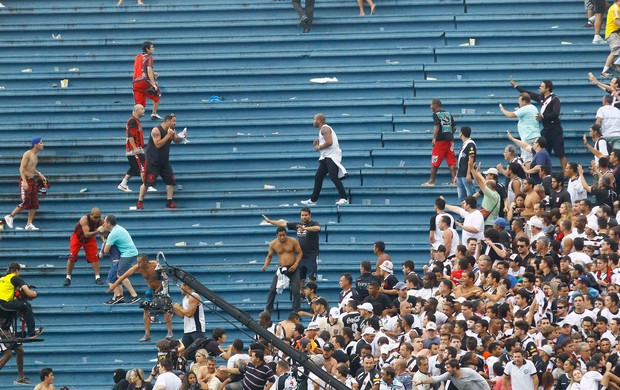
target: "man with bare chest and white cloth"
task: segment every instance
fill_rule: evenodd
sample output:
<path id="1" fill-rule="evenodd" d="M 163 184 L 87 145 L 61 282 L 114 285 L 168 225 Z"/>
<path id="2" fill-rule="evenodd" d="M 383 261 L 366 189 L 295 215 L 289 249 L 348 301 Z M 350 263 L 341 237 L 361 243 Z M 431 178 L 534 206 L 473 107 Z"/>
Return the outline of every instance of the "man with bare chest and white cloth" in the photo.
<path id="1" fill-rule="evenodd" d="M 293 301 L 291 311 L 296 312 L 300 310 L 301 299 L 300 286 L 300 277 L 298 267 L 302 257 L 302 250 L 297 240 L 287 236 L 285 227 L 278 227 L 276 231 L 276 238 L 270 243 L 268 254 L 261 270 L 266 271 L 271 261 L 274 254 L 277 254 L 279 267 L 274 276 L 268 295 L 265 310 L 271 313 L 275 301 L 276 291 L 283 287 L 278 285 L 285 281 L 283 277 L 287 277 L 290 281 L 290 289 Z"/>
<path id="2" fill-rule="evenodd" d="M 41 172 L 36 169 L 38 162 L 38 153 L 44 149 L 44 143 L 40 137 L 34 137 L 31 142 L 31 148 L 23 154 L 20 166 L 20 180 L 19 184 L 20 188 L 21 201 L 11 214 L 5 216 L 4 220 L 8 228 L 13 228 L 13 220 L 15 216 L 23 210 L 28 210 L 27 224 L 25 226 L 24 230 L 39 230 L 33 223 L 36 212 L 39 206 L 38 197 L 38 185 L 34 175 L 38 175 L 41 179 L 45 180 L 45 176 Z"/>

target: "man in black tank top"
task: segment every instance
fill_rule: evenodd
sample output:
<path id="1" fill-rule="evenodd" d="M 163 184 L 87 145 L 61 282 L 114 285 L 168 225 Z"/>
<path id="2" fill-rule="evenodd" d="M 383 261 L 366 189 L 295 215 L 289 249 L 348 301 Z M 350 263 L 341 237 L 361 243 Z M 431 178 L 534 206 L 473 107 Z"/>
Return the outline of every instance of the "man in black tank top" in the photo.
<path id="1" fill-rule="evenodd" d="M 148 187 L 154 187 L 157 177 L 161 176 L 166 185 L 166 192 L 167 198 L 166 209 L 176 209 L 177 207 L 173 199 L 175 181 L 174 174 L 169 159 L 170 146 L 172 142 L 179 143 L 183 139 L 175 132 L 176 118 L 175 114 L 167 114 L 162 124 L 152 129 L 146 149 L 146 171 L 144 181 L 141 187 L 136 209 L 140 210 L 143 209 L 143 201 Z"/>

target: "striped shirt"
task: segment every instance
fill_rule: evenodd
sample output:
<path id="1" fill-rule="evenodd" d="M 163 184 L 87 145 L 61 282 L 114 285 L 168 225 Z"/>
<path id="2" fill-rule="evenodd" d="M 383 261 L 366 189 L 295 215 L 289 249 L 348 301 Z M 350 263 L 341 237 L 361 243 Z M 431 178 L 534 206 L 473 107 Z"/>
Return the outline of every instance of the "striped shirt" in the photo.
<path id="1" fill-rule="evenodd" d="M 263 390 L 268 382 L 275 382 L 275 377 L 273 371 L 263 362 L 256 368 L 252 363 L 248 363 L 243 371 L 240 371 L 244 374 L 243 385 L 243 390 Z"/>

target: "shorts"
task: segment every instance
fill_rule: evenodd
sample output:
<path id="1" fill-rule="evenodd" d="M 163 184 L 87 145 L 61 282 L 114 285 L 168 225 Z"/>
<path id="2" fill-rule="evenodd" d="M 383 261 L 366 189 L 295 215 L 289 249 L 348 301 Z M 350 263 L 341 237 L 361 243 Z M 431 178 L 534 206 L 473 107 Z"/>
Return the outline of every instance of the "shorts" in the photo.
<path id="1" fill-rule="evenodd" d="M 543 128 L 541 131 L 541 135 L 546 139 L 547 143 L 546 149 L 551 155 L 552 149 L 557 157 L 561 158 L 565 156 L 564 140 L 563 135 L 563 130 L 552 130 Z"/>
<path id="2" fill-rule="evenodd" d="M 36 182 L 34 178 L 27 178 L 28 189 L 26 191 L 23 187 L 22 182 L 23 181 L 20 177 L 19 185 L 20 189 L 21 201 L 18 207 L 22 209 L 28 210 L 35 209 L 35 210 L 39 208 L 38 195 L 38 187 Z"/>
<path id="3" fill-rule="evenodd" d="M 139 154 L 137 155 L 133 155 L 127 156 L 129 164 L 129 168 L 126 173 L 127 175 L 132 176 L 142 176 L 145 172 L 145 154 Z"/>
<path id="4" fill-rule="evenodd" d="M 155 183 L 158 176 L 161 176 L 163 180 L 166 185 L 175 185 L 175 179 L 173 171 L 171 166 L 169 162 L 162 165 L 151 164 L 147 159 L 146 164 L 146 173 L 144 183 L 147 187 L 155 187 Z"/>
<path id="5" fill-rule="evenodd" d="M 307 276 L 308 280 L 317 281 L 317 274 L 318 266 L 317 261 L 318 257 L 314 257 L 302 257 L 298 268 L 301 280 L 305 280 Z"/>
<path id="6" fill-rule="evenodd" d="M 616 56 L 620 54 L 620 36 L 618 32 L 614 32 L 607 37 L 606 40 L 610 48 L 610 53 Z"/>
<path id="7" fill-rule="evenodd" d="M 119 277 L 121 276 L 130 269 L 133 264 L 134 263 L 135 263 L 137 259 L 137 254 L 136 256 L 126 257 L 121 257 L 119 263 L 117 274 Z"/>
<path id="8" fill-rule="evenodd" d="M 152 85 L 149 81 L 145 80 L 141 80 L 133 83 L 133 88 L 134 98 L 135 104 L 140 104 L 146 108 L 146 100 L 147 98 L 155 102 L 159 102 L 161 97 L 161 91 L 158 87 L 155 93 L 148 91 L 151 89 Z"/>
<path id="9" fill-rule="evenodd" d="M 88 263 L 96 263 L 99 261 L 98 252 L 97 242 L 95 237 L 91 237 L 85 244 L 79 241 L 76 234 L 72 234 L 70 241 L 70 254 L 68 260 L 73 262 L 77 261 L 77 256 L 79 252 L 80 248 L 84 248 L 84 250 L 86 257 Z"/>
<path id="10" fill-rule="evenodd" d="M 596 14 L 600 14 L 604 13 L 607 7 L 606 8 L 606 4 L 605 0 L 591 0 L 593 7 L 593 12 Z"/>
<path id="11" fill-rule="evenodd" d="M 151 289 L 146 289 L 144 295 L 144 300 L 149 301 L 150 301 L 154 298 L 155 292 L 155 290 Z"/>
<path id="12" fill-rule="evenodd" d="M 107 283 L 111 284 L 115 283 L 118 279 L 118 273 L 119 261 L 113 261 L 109 270 L 106 280 Z"/>
<path id="13" fill-rule="evenodd" d="M 454 141 L 436 141 L 434 146 L 432 150 L 432 157 L 431 166 L 435 167 L 439 167 L 444 159 L 445 158 L 447 163 L 449 167 L 456 166 L 456 160 L 454 152 Z"/>

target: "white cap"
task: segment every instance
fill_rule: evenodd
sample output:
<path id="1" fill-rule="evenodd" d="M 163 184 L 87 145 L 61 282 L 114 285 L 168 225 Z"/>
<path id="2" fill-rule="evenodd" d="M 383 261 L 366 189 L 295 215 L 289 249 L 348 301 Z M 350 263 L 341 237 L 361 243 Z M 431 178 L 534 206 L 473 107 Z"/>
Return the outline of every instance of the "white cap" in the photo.
<path id="1" fill-rule="evenodd" d="M 371 312 L 373 312 L 373 305 L 371 303 L 367 302 L 364 303 L 358 307 L 358 309 L 362 309 Z"/>

